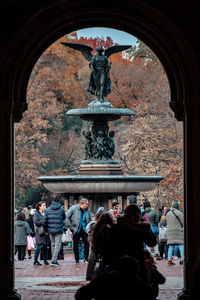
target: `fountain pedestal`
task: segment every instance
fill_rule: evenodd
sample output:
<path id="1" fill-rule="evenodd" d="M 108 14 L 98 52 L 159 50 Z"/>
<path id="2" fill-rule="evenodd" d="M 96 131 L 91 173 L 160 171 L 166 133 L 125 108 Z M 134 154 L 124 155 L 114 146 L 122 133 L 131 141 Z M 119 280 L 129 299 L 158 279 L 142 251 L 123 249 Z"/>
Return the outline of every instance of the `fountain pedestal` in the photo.
<path id="1" fill-rule="evenodd" d="M 81 164 L 78 173 L 80 175 L 121 175 L 123 174 L 122 170 L 120 166 L 116 164 Z"/>

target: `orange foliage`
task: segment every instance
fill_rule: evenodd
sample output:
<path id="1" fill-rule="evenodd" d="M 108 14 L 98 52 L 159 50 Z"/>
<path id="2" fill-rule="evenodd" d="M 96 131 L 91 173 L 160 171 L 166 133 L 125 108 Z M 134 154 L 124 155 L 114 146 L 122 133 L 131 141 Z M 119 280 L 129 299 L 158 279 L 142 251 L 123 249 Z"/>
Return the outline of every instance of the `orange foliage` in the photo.
<path id="1" fill-rule="evenodd" d="M 72 42 L 87 43 L 95 47 L 101 45 L 106 47 L 114 42 L 108 37 L 105 42 L 101 39 L 88 39 L 82 38 L 78 40 L 75 33 L 61 38 L 49 47 L 40 58 L 34 68 L 31 75 L 27 95 L 29 107 L 20 123 L 15 125 L 16 145 L 16 187 L 22 196 L 29 187 L 36 186 L 40 183 L 36 178 L 42 174 L 48 175 L 61 175 L 76 172 L 79 165 L 84 156 L 84 142 L 82 134 L 79 134 L 76 124 L 66 129 L 66 122 L 72 122 L 65 117 L 65 113 L 69 108 L 87 107 L 88 103 L 96 98 L 87 92 L 90 74 L 89 63 L 79 52 L 63 46 L 60 42 Z M 182 124 L 175 120 L 168 104 L 170 95 L 168 81 L 162 66 L 149 49 L 140 44 L 140 49 L 135 57 L 130 53 L 130 57 L 126 58 L 120 53 L 112 55 L 109 59 L 112 63 L 111 74 L 112 92 L 107 99 L 116 107 L 127 107 L 133 109 L 136 114 L 133 118 L 127 118 L 114 122 L 110 125 L 115 131 L 116 154 L 114 158 L 121 162 L 124 172 L 128 174 L 153 174 L 158 173 L 166 178 L 159 186 L 163 202 L 168 203 L 175 197 L 182 201 L 183 180 L 182 175 Z M 147 197 L 151 200 L 155 200 L 159 188 L 139 197 Z M 87 131 L 88 123 L 84 122 L 81 129 Z"/>

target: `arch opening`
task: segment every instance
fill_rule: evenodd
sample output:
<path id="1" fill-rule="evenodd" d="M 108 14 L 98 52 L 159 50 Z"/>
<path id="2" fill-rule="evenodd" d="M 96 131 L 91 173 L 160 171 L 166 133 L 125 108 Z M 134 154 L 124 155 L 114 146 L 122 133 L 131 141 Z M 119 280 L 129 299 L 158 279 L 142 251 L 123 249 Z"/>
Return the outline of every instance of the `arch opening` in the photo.
<path id="1" fill-rule="evenodd" d="M 62 93 L 60 93 L 57 91 L 56 97 L 57 101 L 59 97 L 60 100 L 58 100 L 62 102 L 62 97 L 63 97 Z M 54 101 L 55 94 L 53 95 L 51 95 L 49 96 L 52 101 Z M 168 112 L 169 116 L 170 114 L 172 119 L 172 115 L 169 107 L 168 106 L 169 111 Z M 62 60 L 59 62 L 62 66 L 63 68 L 63 62 Z M 132 131 L 134 131 L 134 125 L 133 123 Z M 169 98 L 169 89 L 168 91 L 168 100 Z M 142 124 L 139 122 L 142 122 L 138 120 L 139 123 L 137 124 Z M 181 132 L 181 125 L 179 129 Z M 33 74 L 32 76 L 35 77 L 33 76 L 37 76 Z M 178 125 L 174 125 L 176 128 L 177 126 Z M 159 172 L 159 170 L 155 170 L 158 172 Z M 81 75 L 84 77 L 84 74 Z M 176 129 L 175 132 L 177 131 L 177 127 Z M 32 72 L 36 72 L 38 71 L 34 71 Z M 80 124 L 77 126 L 81 126 Z M 44 163 L 45 165 L 45 161 L 44 159 Z M 46 107 L 48 107 L 47 105 L 49 104 L 47 104 Z M 45 76 L 44 73 L 43 76 Z M 124 141 L 121 142 L 124 143 Z M 43 151 L 45 151 L 44 148 Z M 148 65 L 148 60 L 147 63 Z M 168 81 L 167 84 L 168 86 Z M 48 120 L 48 115 L 47 118 Z M 76 79 L 77 81 L 77 78 Z M 144 115 L 144 112 L 143 113 Z M 153 125 L 153 122 L 152 123 Z M 56 136 L 57 138 L 57 135 Z M 154 196 L 155 198 L 155 195 Z"/>

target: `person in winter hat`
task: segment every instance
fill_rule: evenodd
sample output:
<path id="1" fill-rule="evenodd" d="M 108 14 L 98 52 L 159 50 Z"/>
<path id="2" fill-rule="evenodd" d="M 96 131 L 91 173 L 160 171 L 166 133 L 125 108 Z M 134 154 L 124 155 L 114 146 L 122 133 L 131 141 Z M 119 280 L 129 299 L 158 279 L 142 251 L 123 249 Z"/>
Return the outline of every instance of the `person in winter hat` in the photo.
<path id="1" fill-rule="evenodd" d="M 96 216 L 96 221 L 100 215 L 104 212 L 105 212 L 105 208 L 104 207 L 100 207 L 97 209 Z"/>
<path id="2" fill-rule="evenodd" d="M 145 213 L 147 213 L 149 217 L 150 221 L 151 229 L 153 233 L 154 233 L 158 243 L 158 235 L 159 233 L 157 221 L 157 215 L 153 207 L 149 201 L 147 199 L 143 204 L 143 205 L 145 209 Z M 159 260 L 160 258 L 159 250 L 158 248 L 158 244 L 156 244 L 156 245 L 153 249 L 152 255 L 156 256 L 156 259 Z"/>
<path id="3" fill-rule="evenodd" d="M 168 229 L 167 234 L 168 254 L 168 264 L 174 264 L 173 260 L 172 262 L 174 248 L 176 245 L 179 249 L 181 258 L 180 264 L 183 264 L 184 250 L 184 237 L 183 218 L 183 214 L 179 209 L 180 203 L 178 200 L 174 200 L 172 203 L 171 211 L 168 212 L 166 216 L 167 220 L 167 227 Z"/>
<path id="4" fill-rule="evenodd" d="M 172 203 L 172 208 L 179 209 L 180 205 L 180 202 L 178 200 L 174 200 Z"/>
<path id="5" fill-rule="evenodd" d="M 131 195 L 129 196 L 128 197 L 128 205 L 135 204 L 137 205 L 137 199 L 135 195 Z"/>
<path id="6" fill-rule="evenodd" d="M 66 218 L 65 211 L 61 206 L 61 205 L 58 198 L 55 198 L 52 202 L 52 204 L 45 211 L 43 221 L 43 226 L 45 234 L 49 233 L 51 243 L 52 261 L 50 265 L 55 267 L 59 266 L 58 262 L 57 261 L 58 256 L 61 246 L 63 230 L 63 222 Z"/>

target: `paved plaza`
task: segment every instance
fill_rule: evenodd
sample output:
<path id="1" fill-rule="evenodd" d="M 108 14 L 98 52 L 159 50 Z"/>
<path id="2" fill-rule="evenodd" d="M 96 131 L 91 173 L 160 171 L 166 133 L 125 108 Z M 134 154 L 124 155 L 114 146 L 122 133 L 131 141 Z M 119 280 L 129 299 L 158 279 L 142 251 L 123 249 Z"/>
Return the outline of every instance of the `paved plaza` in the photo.
<path id="1" fill-rule="evenodd" d="M 74 299 L 74 295 L 77 289 L 82 285 L 87 283 L 85 280 L 85 276 L 87 264 L 81 261 L 79 265 L 74 264 L 73 254 L 67 253 L 64 258 L 64 260 L 59 260 L 60 267 L 53 267 L 44 265 L 42 266 L 33 266 L 33 260 L 19 261 L 15 261 L 15 287 L 18 293 L 22 295 L 22 300 L 70 300 Z M 175 266 L 168 266 L 167 260 L 157 261 L 158 270 L 166 277 L 166 283 L 160 286 L 159 300 L 173 300 L 177 299 L 177 295 L 183 287 L 183 266 L 179 266 L 179 260 L 175 261 Z"/>

